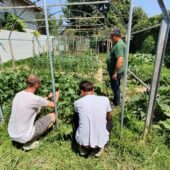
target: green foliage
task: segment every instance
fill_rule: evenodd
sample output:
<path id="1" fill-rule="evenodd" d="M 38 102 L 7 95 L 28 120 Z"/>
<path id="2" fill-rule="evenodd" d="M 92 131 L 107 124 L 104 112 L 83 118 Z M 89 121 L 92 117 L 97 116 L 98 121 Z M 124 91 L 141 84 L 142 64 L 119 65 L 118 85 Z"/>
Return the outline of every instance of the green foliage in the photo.
<path id="1" fill-rule="evenodd" d="M 24 22 L 20 19 L 19 19 L 17 15 L 11 13 L 5 12 L 4 17 L 5 18 L 1 21 L 2 23 L 2 28 L 5 29 L 10 30 L 14 30 L 22 32 L 24 31 L 25 26 Z"/>
<path id="2" fill-rule="evenodd" d="M 165 121 L 161 121 L 159 122 L 160 126 L 161 126 L 168 131 L 170 131 L 170 119 L 166 119 Z"/>
<path id="3" fill-rule="evenodd" d="M 154 114 L 154 123 L 161 126 L 164 130 L 169 130 L 168 126 L 170 126 L 169 122 L 170 114 L 170 70 L 163 66 L 162 72 L 161 75 L 159 92 L 158 93 L 156 106 Z M 133 55 L 130 55 L 129 60 L 129 66 L 131 71 L 132 71 L 146 83 L 149 85 L 150 83 L 151 85 L 152 78 L 154 58 L 154 56 L 146 54 L 137 54 Z M 132 125 L 131 120 L 134 120 L 130 117 L 137 117 L 140 119 L 144 119 L 145 117 L 147 101 L 148 101 L 148 96 L 147 98 L 145 93 L 144 95 L 140 96 L 138 96 L 128 104 L 127 112 L 130 113 L 127 117 L 130 122 L 129 124 Z M 149 95 L 147 92 L 147 96 Z"/>
<path id="4" fill-rule="evenodd" d="M 15 72 L 12 71 L 8 72 L 4 72 L 0 73 L 0 100 L 2 105 L 5 102 L 9 102 L 14 96 L 14 95 L 22 89 L 24 88 L 25 84 L 26 77 L 28 76 L 28 73 L 24 72 Z"/>
<path id="5" fill-rule="evenodd" d="M 63 12 L 66 18 L 68 18 L 71 16 L 76 17 L 80 17 L 103 16 L 106 18 L 104 19 L 82 20 L 80 20 L 77 24 L 77 21 L 73 19 L 66 21 L 71 25 L 76 25 L 74 24 L 81 25 L 88 25 L 103 24 L 105 28 L 106 31 L 88 31 L 88 33 L 76 33 L 85 35 L 90 34 L 95 34 L 100 36 L 101 37 L 106 37 L 109 31 L 114 27 L 118 27 L 122 31 L 123 35 L 125 35 L 128 22 L 129 4 L 129 0 L 121 0 L 123 1 L 117 0 L 111 0 L 111 3 L 107 4 L 100 4 L 95 6 L 95 7 L 91 5 L 83 6 L 67 6 L 63 8 Z M 134 8 L 132 28 L 134 32 L 135 31 L 147 26 L 151 24 L 148 17 L 142 8 Z M 90 28 L 92 27 L 86 26 L 79 26 L 79 28 Z M 67 0 L 68 3 L 74 2 L 74 0 Z"/>
<path id="6" fill-rule="evenodd" d="M 151 84 L 153 71 L 154 67 L 154 56 L 149 54 L 143 54 L 137 53 L 139 54 L 130 55 L 129 60 L 129 67 L 132 72 L 133 72 L 141 79 L 146 83 L 149 84 Z M 164 68 L 163 66 L 161 74 L 160 85 L 165 86 L 166 86 L 170 85 L 170 79 L 169 68 L 168 70 L 165 66 Z"/>
<path id="7" fill-rule="evenodd" d="M 167 68 L 170 68 L 170 54 L 169 56 L 165 56 L 165 57 L 164 61 Z"/>
<path id="8" fill-rule="evenodd" d="M 89 60 L 89 55 L 85 54 L 84 55 L 80 54 L 80 56 L 64 56 L 64 66 L 59 66 L 55 65 L 55 73 L 56 87 L 59 87 L 61 95 L 58 105 L 59 119 L 59 129 L 55 129 L 46 136 L 40 139 L 40 148 L 27 153 L 19 150 L 13 147 L 8 136 L 6 123 L 3 127 L 0 127 L 0 169 L 30 169 L 30 164 L 32 169 L 60 169 L 71 169 L 69 170 L 80 169 L 84 170 L 89 169 L 100 170 L 107 169 L 111 170 L 118 169 L 168 169 L 170 162 L 170 154 L 169 149 L 166 143 L 166 136 L 158 130 L 153 130 L 146 141 L 141 140 L 141 135 L 143 131 L 144 122 L 148 97 L 148 93 L 138 95 L 134 95 L 136 89 L 133 89 L 133 96 L 128 99 L 125 111 L 125 126 L 122 132 L 122 136 L 120 136 L 120 109 L 116 108 L 113 108 L 113 129 L 110 135 L 110 139 L 105 151 L 101 157 L 97 159 L 80 157 L 76 151 L 72 150 L 71 145 L 72 136 L 71 123 L 70 123 L 73 112 L 73 102 L 78 99 L 80 93 L 78 87 L 79 82 L 87 76 L 90 80 L 90 75 L 83 71 L 86 69 L 94 74 L 99 64 L 94 60 Z M 29 73 L 34 73 L 39 75 L 42 81 L 41 87 L 37 93 L 39 95 L 46 96 L 51 90 L 51 83 L 48 65 L 49 61 L 45 54 L 43 55 L 17 62 L 20 67 L 13 71 L 9 71 L 10 64 L 5 65 L 5 71 L 0 73 L 0 92 L 1 100 L 3 100 L 3 108 L 5 115 L 5 119 L 8 120 L 11 107 L 11 102 L 14 95 L 25 87 L 25 79 Z M 159 89 L 159 97 L 155 114 L 159 114 L 159 121 L 154 116 L 154 124 L 158 123 L 164 128 L 169 129 L 169 116 L 168 107 L 170 99 L 169 100 L 170 88 L 166 86 Z M 136 69 L 135 65 L 139 66 L 140 64 L 148 66 L 153 62 L 154 56 L 142 54 L 144 55 L 137 54 L 136 56 L 130 56 L 130 65 L 131 69 Z M 104 83 L 96 84 L 94 80 L 96 94 L 102 94 L 105 87 Z M 94 65 L 95 70 L 82 62 L 86 61 L 89 62 L 94 62 L 97 66 Z M 65 60 L 73 60 L 73 57 L 80 62 L 75 66 L 74 64 L 75 60 L 67 63 Z M 43 115 L 50 110 L 42 109 Z M 104 54 L 100 58 L 103 63 L 104 61 Z M 128 85 L 134 85 L 134 82 L 129 81 Z M 63 71 L 65 67 L 68 72 Z M 34 66 L 33 62 L 37 62 Z M 54 64 L 62 64 L 57 62 Z M 104 89 L 100 87 L 104 85 Z M 60 57 L 53 56 L 57 57 L 60 61 Z"/>
<path id="9" fill-rule="evenodd" d="M 63 22 L 62 17 L 59 18 L 59 20 L 56 20 L 55 16 L 53 15 L 48 11 L 48 19 L 50 19 L 49 22 L 49 29 L 50 35 L 55 36 L 57 36 L 58 35 L 60 30 L 59 29 Z M 44 20 L 39 22 L 38 23 L 38 27 L 39 25 L 38 32 L 42 34 L 46 34 L 45 20 L 44 22 Z M 43 13 L 38 13 L 36 14 L 37 18 L 38 19 L 44 19 L 45 17 Z"/>
<path id="10" fill-rule="evenodd" d="M 133 17 L 133 21 L 132 25 L 133 31 L 137 31 L 150 26 L 151 24 L 147 15 L 142 8 L 136 7 L 135 9 L 134 7 Z"/>
<path id="11" fill-rule="evenodd" d="M 146 37 L 143 42 L 142 45 L 140 52 L 143 53 L 150 54 L 154 54 L 156 50 L 156 45 L 154 37 L 151 35 L 150 35 Z"/>
<path id="12" fill-rule="evenodd" d="M 87 52 L 87 53 L 82 54 L 84 53 L 77 55 L 79 56 L 73 55 L 63 55 L 57 56 L 53 55 L 53 62 L 55 69 L 59 71 L 69 72 L 84 73 L 88 73 L 97 70 L 97 69 L 99 65 L 97 56 L 94 55 Z M 38 69 L 48 69 L 49 67 L 49 59 L 46 54 L 42 54 L 42 55 L 34 57 L 30 63 L 30 66 L 33 68 Z"/>
<path id="13" fill-rule="evenodd" d="M 37 31 L 33 32 L 33 34 L 35 37 L 39 37 L 40 35 L 41 34 Z"/>

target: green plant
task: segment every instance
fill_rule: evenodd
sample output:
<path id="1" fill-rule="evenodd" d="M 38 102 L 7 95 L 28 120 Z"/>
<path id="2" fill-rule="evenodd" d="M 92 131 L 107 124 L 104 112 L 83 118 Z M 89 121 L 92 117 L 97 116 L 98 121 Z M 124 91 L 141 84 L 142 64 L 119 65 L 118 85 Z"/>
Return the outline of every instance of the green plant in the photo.
<path id="1" fill-rule="evenodd" d="M 5 64 L 5 71 L 0 71 L 0 96 L 3 101 L 3 109 L 5 116 L 6 123 L 0 129 L 0 169 L 30 169 L 30 164 L 32 169 L 48 169 L 49 167 L 52 169 L 80 169 L 84 170 L 89 169 L 99 170 L 108 169 L 159 169 L 168 169 L 170 162 L 170 155 L 166 141 L 167 135 L 157 130 L 152 130 L 149 137 L 145 142 L 141 140 L 141 135 L 143 131 L 146 108 L 148 97 L 148 93 L 138 95 L 134 95 L 135 90 L 133 88 L 133 96 L 130 97 L 127 102 L 125 116 L 125 125 L 122 131 L 122 137 L 120 137 L 120 109 L 113 108 L 113 129 L 110 135 L 110 139 L 102 156 L 98 159 L 79 157 L 78 153 L 71 148 L 72 133 L 71 120 L 73 112 L 73 102 L 80 97 L 78 85 L 80 81 L 86 78 L 91 79 L 91 75 L 87 74 L 87 72 L 83 72 L 80 68 L 83 67 L 82 70 L 88 69 L 93 72 L 95 69 L 91 69 L 87 64 L 76 63 L 82 67 L 72 68 L 74 63 L 65 61 L 64 66 L 55 67 L 55 75 L 56 87 L 59 87 L 61 95 L 58 105 L 59 121 L 59 129 L 55 128 L 44 137 L 40 139 L 41 143 L 40 148 L 27 153 L 21 151 L 12 146 L 12 144 L 7 132 L 7 124 L 11 108 L 12 99 L 17 92 L 25 88 L 25 79 L 29 73 L 37 74 L 42 79 L 41 87 L 37 92 L 38 95 L 47 96 L 52 89 L 48 66 L 48 59 L 44 56 L 36 56 L 40 58 L 33 69 L 33 62 L 32 58 L 16 62 L 17 69 L 14 71 L 10 69 L 10 63 Z M 160 98 L 158 98 L 158 104 L 168 104 L 168 95 L 170 92 L 168 87 L 160 87 L 159 92 Z M 96 83 L 94 80 L 95 86 L 95 91 L 100 95 L 104 95 L 105 90 L 109 84 L 104 82 Z M 164 116 L 165 119 L 160 118 L 159 120 L 164 121 L 164 124 L 167 123 L 169 128 L 169 122 L 168 118 Z M 156 107 L 157 113 L 163 113 L 164 111 L 158 107 Z M 51 110 L 43 109 L 41 114 L 49 113 Z M 134 82 L 128 80 L 128 85 L 135 87 Z M 68 73 L 61 69 L 65 66 L 68 66 Z M 83 56 L 76 56 L 79 61 L 83 61 L 86 59 L 80 58 Z M 97 64 L 94 68 L 98 69 L 98 63 L 93 60 L 89 60 Z M 154 124 L 160 123 L 154 117 Z M 105 56 L 100 56 L 102 61 L 104 62 L 103 57 Z M 72 72 L 72 69 L 76 71 L 78 72 Z M 164 96 L 167 100 L 163 99 Z M 75 56 L 71 56 L 72 59 Z"/>
<path id="2" fill-rule="evenodd" d="M 142 45 L 140 52 L 143 53 L 150 54 L 154 54 L 156 49 L 156 43 L 154 37 L 151 35 L 150 35 L 146 37 L 143 42 Z"/>
<path id="3" fill-rule="evenodd" d="M 35 32 L 32 32 L 34 36 L 38 38 L 40 35 L 41 34 L 37 31 L 33 31 Z"/>
<path id="4" fill-rule="evenodd" d="M 19 18 L 18 17 L 17 15 L 11 13 L 5 12 L 4 16 L 4 20 L 0 21 L 2 22 L 2 25 L 3 29 L 11 30 L 15 30 L 23 32 L 25 27 L 25 25 L 23 21 Z"/>
<path id="5" fill-rule="evenodd" d="M 87 73 L 96 71 L 99 65 L 98 58 L 94 55 L 89 54 L 91 53 L 85 53 L 83 54 L 79 54 L 78 56 L 74 55 L 63 55 L 57 56 L 53 55 L 53 63 L 56 70 L 60 71 L 64 72 L 63 71 L 67 73 L 68 72 L 81 73 L 85 74 Z M 36 69 L 49 69 L 49 59 L 47 55 L 46 54 L 42 54 L 39 56 L 35 56 L 31 61 L 29 64 L 30 64 L 30 66 Z"/>

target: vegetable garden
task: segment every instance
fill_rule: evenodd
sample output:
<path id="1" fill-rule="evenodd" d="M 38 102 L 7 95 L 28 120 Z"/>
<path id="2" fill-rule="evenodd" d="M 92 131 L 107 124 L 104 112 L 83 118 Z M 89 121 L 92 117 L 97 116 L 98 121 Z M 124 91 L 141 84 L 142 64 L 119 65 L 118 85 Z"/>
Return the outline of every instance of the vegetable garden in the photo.
<path id="1" fill-rule="evenodd" d="M 15 61 L 13 56 L 11 61 L 1 64 L 0 73 L 0 103 L 5 121 L 0 126 L 0 169 L 55 169 L 88 170 L 141 169 L 169 169 L 170 161 L 170 135 L 170 57 L 168 56 L 164 57 L 166 42 L 166 36 L 161 36 L 164 32 L 162 31 L 165 26 L 168 35 L 167 23 L 163 22 L 158 43 L 157 54 L 153 52 L 156 48 L 154 41 L 157 37 L 149 37 L 146 41 L 140 42 L 142 45 L 141 53 L 129 54 L 130 47 L 132 16 L 132 8 L 133 0 L 122 3 L 116 0 L 113 0 L 116 5 L 119 6 L 121 13 L 130 8 L 129 16 L 124 18 L 122 16 L 109 1 L 81 2 L 89 8 L 82 9 L 81 4 L 76 10 L 78 4 L 68 0 L 69 5 L 65 5 L 62 11 L 67 19 L 68 28 L 63 31 L 63 22 L 61 17 L 58 23 L 53 23 L 57 29 L 52 28 L 48 26 L 48 17 L 51 22 L 55 19 L 50 17 L 54 14 L 48 14 L 44 0 L 44 12 L 39 20 L 45 25 L 46 23 L 47 47 L 44 52 L 36 54 L 33 46 L 33 50 L 35 55 L 29 58 Z M 110 135 L 110 140 L 106 147 L 104 154 L 98 159 L 87 157 L 80 157 L 78 150 L 72 143 L 72 119 L 74 110 L 73 105 L 74 101 L 80 98 L 79 83 L 83 80 L 89 80 L 93 82 L 95 86 L 95 93 L 98 95 L 108 96 L 111 102 L 113 99 L 113 94 L 110 87 L 110 82 L 106 66 L 106 61 L 112 44 L 106 34 L 113 25 L 120 27 L 122 32 L 124 33 L 128 24 L 127 39 L 126 41 L 127 45 L 126 57 L 129 58 L 126 62 L 125 78 L 122 84 L 121 92 L 122 96 L 122 108 L 112 106 L 113 120 L 113 129 Z M 30 152 L 25 152 L 14 147 L 7 133 L 7 127 L 9 118 L 11 111 L 12 101 L 16 93 L 25 88 L 25 79 L 30 74 L 35 74 L 39 76 L 41 80 L 41 87 L 37 92 L 38 95 L 46 97 L 52 91 L 58 88 L 60 89 L 60 99 L 57 105 L 58 123 L 59 127 L 53 127 L 51 131 L 40 138 L 40 147 Z M 145 20 L 137 25 L 140 18 L 137 14 L 141 14 L 140 9 L 135 9 L 134 16 L 133 31 L 138 31 L 133 33 L 132 40 L 134 45 L 140 36 L 138 35 L 140 26 L 150 25 Z M 102 31 L 102 28 L 91 31 L 76 32 L 78 26 L 82 29 L 89 30 L 88 25 L 97 26 L 103 23 L 105 27 Z M 149 131 L 146 136 L 144 132 L 144 126 L 146 129 L 146 121 L 149 115 L 151 115 Z M 58 41 L 55 49 L 51 49 L 51 39 L 50 34 L 54 36 L 55 41 Z M 61 46 L 64 50 L 60 51 L 61 45 L 59 37 L 60 33 L 67 43 Z M 153 112 L 146 107 L 150 107 L 149 102 L 153 98 L 152 93 L 157 95 L 153 101 L 151 109 L 155 112 Z M 55 110 L 51 109 L 42 109 L 41 113 L 44 115 Z M 89 44 L 82 45 L 81 36 L 88 39 Z M 145 31 L 146 35 L 150 34 L 148 28 L 140 31 Z M 74 42 L 74 38 L 80 36 L 80 41 Z M 158 0 L 162 8 L 165 8 L 163 4 L 162 0 Z M 162 9 L 165 22 L 167 14 Z M 15 24 L 11 26 L 10 20 L 10 31 L 13 31 Z M 76 26 L 76 30 L 69 29 L 69 26 Z M 15 16 L 14 20 L 16 23 L 20 16 Z M 26 6 L 23 10 L 23 13 L 30 6 Z M 151 49 L 147 49 L 150 43 L 152 45 Z M 3 10 L 11 7 L 0 7 Z M 160 42 L 165 42 L 163 47 Z M 40 23 L 40 29 L 44 30 Z M 160 80 L 158 75 L 161 71 Z M 75 19 L 71 17 L 74 13 Z M 89 14 L 92 9 L 93 14 Z M 79 18 L 79 23 L 75 20 Z M 126 72 L 129 67 L 128 75 Z M 113 16 L 113 10 L 116 15 Z M 131 52 L 137 52 L 132 49 Z M 149 52 L 153 54 L 144 54 Z M 158 71 L 156 66 L 160 67 Z M 68 48 L 72 48 L 69 52 Z M 10 51 L 13 54 L 12 48 Z M 163 57 L 165 59 L 163 64 Z M 9 44 L 11 43 L 9 38 Z"/>
<path id="2" fill-rule="evenodd" d="M 117 168 L 132 168 L 143 169 L 141 167 L 155 169 L 153 168 L 161 169 L 163 165 L 166 170 L 169 166 L 169 157 L 170 155 L 168 147 L 170 125 L 169 120 L 169 112 L 170 108 L 169 101 L 169 87 L 170 83 L 168 78 L 170 71 L 164 66 L 161 80 L 157 104 L 155 112 L 153 131 L 145 143 L 142 138 L 145 116 L 146 118 L 146 107 L 148 99 L 148 93 L 147 89 L 141 90 L 142 86 L 129 74 L 128 79 L 128 85 L 125 114 L 125 125 L 122 138 L 120 135 L 120 114 L 121 110 L 118 108 L 113 108 L 113 118 L 114 128 L 112 132 L 110 141 L 107 147 L 106 152 L 99 160 L 82 158 L 76 155 L 79 153 L 71 149 L 71 141 L 72 133 L 71 120 L 73 113 L 73 102 L 79 98 L 79 93 L 78 85 L 81 80 L 87 79 L 93 81 L 95 84 L 95 90 L 98 95 L 107 95 L 111 100 L 113 96 L 110 87 L 105 62 L 107 55 L 104 54 L 97 56 L 93 53 L 93 59 L 90 52 L 86 52 L 85 54 L 80 54 L 77 56 L 70 55 L 66 56 L 53 56 L 54 60 L 56 87 L 59 87 L 61 91 L 61 98 L 58 104 L 59 118 L 59 129 L 53 129 L 46 137 L 41 139 L 41 145 L 39 149 L 31 152 L 25 153 L 13 147 L 7 133 L 7 124 L 10 112 L 12 99 L 16 93 L 25 87 L 25 79 L 29 73 L 33 73 L 39 75 L 42 81 L 42 85 L 38 93 L 40 95 L 45 96 L 52 90 L 51 85 L 49 69 L 47 65 L 48 59 L 46 54 L 23 60 L 16 62 L 17 66 L 15 71 L 11 70 L 11 62 L 4 64 L 3 69 L 0 74 L 0 78 L 1 82 L 0 87 L 0 94 L 6 123 L 0 128 L 0 137 L 1 169 L 5 168 L 10 169 L 38 169 L 80 169 L 78 168 L 90 169 L 96 167 L 96 169 L 110 169 L 111 166 Z M 154 56 L 143 54 L 130 55 L 129 68 L 140 77 L 142 77 L 145 83 L 149 84 L 151 81 L 151 72 Z M 95 78 L 100 68 L 102 68 L 102 82 Z M 42 115 L 50 111 L 47 109 L 43 109 Z M 59 65 L 60 61 L 63 65 Z M 144 64 L 145 69 L 142 69 Z"/>

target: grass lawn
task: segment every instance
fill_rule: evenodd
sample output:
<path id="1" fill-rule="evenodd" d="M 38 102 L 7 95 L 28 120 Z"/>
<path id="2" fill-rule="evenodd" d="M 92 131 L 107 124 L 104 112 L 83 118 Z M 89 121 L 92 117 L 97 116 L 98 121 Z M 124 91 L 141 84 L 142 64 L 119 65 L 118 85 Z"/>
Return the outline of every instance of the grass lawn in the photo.
<path id="1" fill-rule="evenodd" d="M 12 145 L 7 133 L 5 126 L 0 129 L 0 169 L 5 169 L 9 170 L 14 169 L 49 169 L 51 170 L 56 169 L 63 170 L 67 169 L 72 170 L 99 170 L 130 169 L 152 169 L 157 170 L 170 169 L 170 151 L 168 147 L 165 143 L 165 139 L 164 136 L 153 130 L 151 134 L 148 139 L 144 142 L 139 135 L 135 132 L 125 128 L 120 139 L 119 132 L 119 117 L 117 113 L 114 117 L 113 122 L 114 126 L 109 143 L 106 148 L 104 154 L 99 158 L 84 157 L 80 157 L 78 152 L 72 149 L 70 136 L 68 137 L 60 137 L 62 126 L 58 129 L 54 129 L 45 137 L 40 139 L 40 147 L 35 150 L 27 152 L 17 149 Z M 119 113 L 119 109 L 114 109 L 113 112 Z"/>

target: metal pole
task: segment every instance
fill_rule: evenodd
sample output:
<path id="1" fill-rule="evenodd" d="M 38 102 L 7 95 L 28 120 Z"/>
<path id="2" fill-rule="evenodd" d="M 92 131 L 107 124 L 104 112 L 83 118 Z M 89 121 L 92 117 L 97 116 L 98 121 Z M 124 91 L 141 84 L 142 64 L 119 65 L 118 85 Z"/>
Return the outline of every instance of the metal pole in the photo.
<path id="1" fill-rule="evenodd" d="M 102 4 L 106 4 L 110 2 L 108 1 L 94 1 L 92 2 L 75 2 L 71 3 L 59 4 L 55 4 L 47 5 L 46 8 L 49 7 L 54 7 L 67 6 L 71 6 L 78 5 L 76 6 L 83 5 L 89 5 Z M 42 8 L 45 6 L 41 6 L 31 5 L 29 6 L 12 6 L 0 7 L 0 10 L 15 9 L 20 9 L 25 8 L 27 7 L 28 9 L 33 8 Z"/>
<path id="2" fill-rule="evenodd" d="M 2 108 L 0 105 L 0 123 L 1 125 L 4 121 L 4 118 Z"/>
<path id="3" fill-rule="evenodd" d="M 46 27 L 47 40 L 48 42 L 47 41 L 48 49 L 48 54 L 50 62 L 50 67 L 51 79 L 53 92 L 54 98 L 53 96 L 55 106 L 55 110 L 56 118 L 57 121 L 56 122 L 57 127 L 58 125 L 58 117 L 57 106 L 57 102 L 55 92 L 56 94 L 55 86 L 54 71 L 53 67 L 52 54 L 51 43 L 49 29 L 48 18 L 46 4 L 46 0 L 43 0 L 44 8 L 45 21 Z"/>
<path id="4" fill-rule="evenodd" d="M 0 70 L 2 70 L 2 64 L 3 66 L 1 55 L 0 53 Z"/>
<path id="5" fill-rule="evenodd" d="M 96 19 L 104 19 L 104 17 L 96 16 L 98 17 L 75 17 L 67 18 L 63 17 L 62 20 L 83 20 Z M 31 20 L 21 20 L 24 22 L 36 22 L 45 21 L 45 19 L 35 19 Z M 48 21 L 59 20 L 61 19 L 59 18 L 50 18 L 52 19 L 48 19 Z"/>
<path id="6" fill-rule="evenodd" d="M 131 33 L 132 35 L 143 32 L 149 30 L 153 29 L 154 28 L 160 27 L 161 25 L 162 24 L 157 24 L 155 25 L 147 28 L 141 29 L 143 30 L 136 31 Z"/>
<path id="7" fill-rule="evenodd" d="M 128 68 L 128 72 L 137 80 L 144 86 L 149 90 L 150 90 L 150 87 L 145 83 L 138 77 L 129 69 Z"/>
<path id="8" fill-rule="evenodd" d="M 13 50 L 11 39 L 9 37 L 8 42 L 10 51 L 12 59 L 12 64 L 14 70 L 15 67 L 15 60 Z"/>
<path id="9" fill-rule="evenodd" d="M 133 0 L 131 0 L 130 3 L 129 18 L 128 26 L 127 39 L 127 46 L 125 54 L 125 69 L 124 73 L 123 88 L 122 104 L 121 120 L 121 133 L 122 131 L 124 122 L 124 118 L 125 104 L 126 91 L 127 81 L 128 64 L 128 59 L 130 46 L 131 32 L 132 22 L 133 6 Z"/>
<path id="10" fill-rule="evenodd" d="M 145 138 L 148 133 L 149 133 L 152 122 L 153 117 L 154 113 L 155 105 L 156 101 L 156 97 L 158 89 L 160 77 L 163 61 L 165 53 L 167 43 L 168 39 L 169 32 L 170 26 L 170 20 L 169 15 L 167 18 L 167 12 L 165 12 L 166 10 L 164 9 L 165 7 L 162 1 L 163 0 L 158 1 L 159 2 L 161 1 L 160 6 L 164 15 L 164 19 L 163 19 L 159 35 L 159 40 L 158 40 L 156 57 L 153 74 L 152 81 L 151 89 L 150 94 L 148 105 L 147 115 L 145 124 L 144 135 Z"/>

